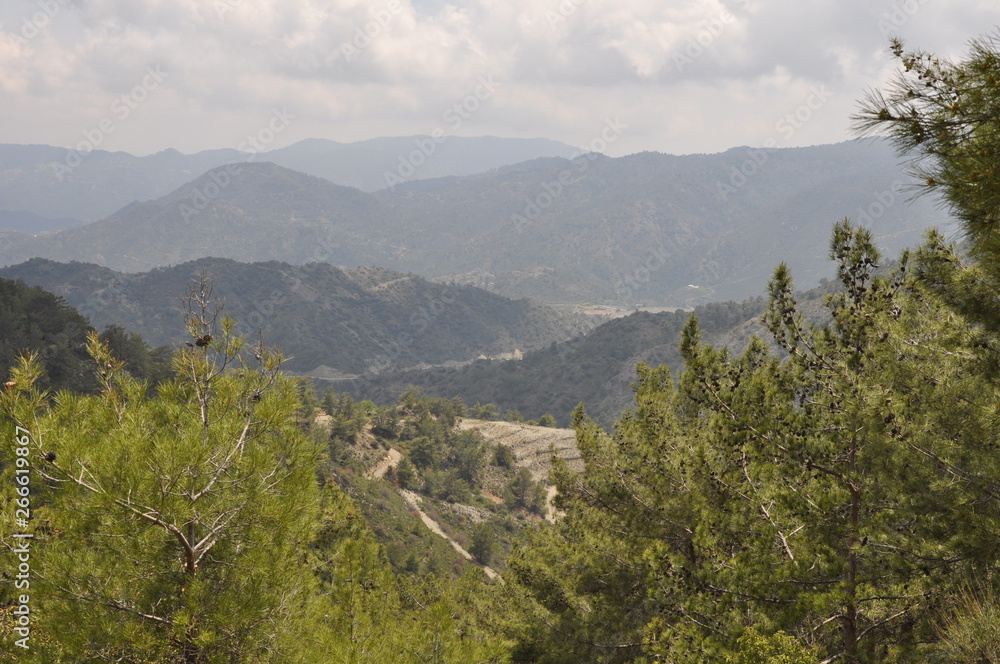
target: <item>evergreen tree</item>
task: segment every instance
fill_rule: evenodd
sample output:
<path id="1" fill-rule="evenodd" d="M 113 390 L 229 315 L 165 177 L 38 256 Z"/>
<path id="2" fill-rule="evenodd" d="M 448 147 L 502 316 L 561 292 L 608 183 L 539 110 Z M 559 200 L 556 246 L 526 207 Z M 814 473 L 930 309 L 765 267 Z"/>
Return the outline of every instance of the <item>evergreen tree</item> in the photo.
<path id="1" fill-rule="evenodd" d="M 977 551 L 969 539 L 968 506 L 977 502 L 984 527 L 996 521 L 996 505 L 979 493 L 994 485 L 996 467 L 982 451 L 983 442 L 994 439 L 982 414 L 994 391 L 974 371 L 972 328 L 905 276 L 907 257 L 894 279 L 876 275 L 878 257 L 868 232 L 841 222 L 835 227 L 830 256 L 836 260 L 843 290 L 827 299 L 833 323 L 821 329 L 806 326 L 797 310 L 786 269 L 779 268 L 771 285 L 771 302 L 764 321 L 789 359 L 781 364 L 753 345 L 737 364 L 716 351 L 701 349 L 690 329 L 684 339 L 688 369 L 685 388 L 696 403 L 712 412 L 716 436 L 730 447 L 729 474 L 720 473 L 722 483 L 733 490 L 729 504 L 741 506 L 746 533 L 746 566 L 732 575 L 730 590 L 753 597 L 773 622 L 787 628 L 807 626 L 825 649 L 849 662 L 920 661 L 923 645 L 936 639 L 930 615 L 949 599 L 948 588 L 989 568 L 988 541 Z"/>
<path id="2" fill-rule="evenodd" d="M 84 391 L 94 391 L 96 385 L 86 352 L 86 335 L 90 327 L 88 320 L 60 298 L 38 287 L 30 287 L 19 281 L 0 279 L 0 318 L 3 322 L 0 332 L 0 369 L 5 375 L 17 362 L 19 356 L 29 351 L 37 356 L 45 370 L 40 379 L 40 387 Z"/>
<path id="3" fill-rule="evenodd" d="M 498 410 L 495 404 L 492 403 L 482 404 L 478 402 L 476 404 L 469 408 L 468 413 L 471 418 L 483 420 L 497 420 L 499 416 Z"/>
<path id="4" fill-rule="evenodd" d="M 493 526 L 487 522 L 479 522 L 472 528 L 469 552 L 477 558 L 482 563 L 488 565 L 492 563 L 498 546 L 498 541 L 496 532 Z"/>
<path id="5" fill-rule="evenodd" d="M 843 222 L 835 227 L 831 249 L 843 290 L 827 299 L 832 323 L 821 328 L 805 324 L 797 307 L 786 268 L 777 269 L 765 321 L 783 357 L 754 339 L 740 358 L 702 344 L 693 319 L 681 339 L 687 367 L 676 389 L 666 369 L 639 368 L 635 411 L 625 415 L 610 437 L 578 411 L 574 422 L 586 474 L 558 471 L 559 506 L 567 515 L 550 531 L 540 532 L 511 555 L 509 577 L 526 606 L 521 624 L 509 626 L 529 660 L 619 662 L 647 653 L 675 663 L 717 661 L 739 651 L 738 637 L 751 627 L 766 637 L 782 629 L 826 656 L 849 662 L 923 662 L 938 637 L 934 620 L 962 582 L 991 575 L 997 558 L 998 511 L 996 436 L 991 425 L 997 392 L 977 371 L 974 329 L 906 272 L 906 256 L 896 275 L 880 276 L 870 234 Z"/>
<path id="6" fill-rule="evenodd" d="M 100 340 L 107 345 L 111 355 L 118 360 L 122 361 L 125 369 L 134 377 L 142 381 L 148 381 L 154 386 L 172 377 L 172 352 L 168 347 L 163 346 L 150 350 L 140 334 L 129 332 L 119 325 L 108 325 L 100 335 Z"/>
<path id="7" fill-rule="evenodd" d="M 322 657 L 316 661 L 356 664 L 424 664 L 431 661 L 446 664 L 499 664 L 507 660 L 507 651 L 503 643 L 483 630 L 472 599 L 483 587 L 482 573 L 464 579 L 456 586 L 432 577 L 407 579 L 393 576 L 384 552 L 363 520 L 356 504 L 339 491 L 324 491 L 321 528 L 309 552 L 310 561 L 319 576 L 319 596 L 310 604 L 314 627 L 311 637 Z"/>
<path id="8" fill-rule="evenodd" d="M 890 49 L 902 68 L 885 90 L 873 90 L 863 102 L 862 109 L 854 118 L 856 130 L 863 135 L 888 135 L 901 155 L 910 159 L 911 172 L 916 178 L 918 191 L 940 194 L 960 224 L 974 265 L 963 265 L 936 234 L 929 246 L 927 268 L 938 291 L 968 316 L 987 325 L 995 333 L 1000 331 L 1000 306 L 994 296 L 1000 286 L 1000 171 L 995 167 L 1000 156 L 1000 37 L 993 35 L 973 40 L 967 58 L 956 63 L 920 50 L 907 50 L 899 39 L 893 40 Z"/>
<path id="9" fill-rule="evenodd" d="M 951 664 L 963 664 L 971 662 L 978 664 L 1000 664 L 1000 604 L 993 590 L 985 592 L 968 592 L 961 595 L 953 613 L 949 614 L 942 622 L 943 639 L 935 654 L 944 662 Z"/>
<path id="10" fill-rule="evenodd" d="M 215 319 L 204 283 L 188 295 L 190 343 L 175 356 L 176 378 L 161 385 L 155 398 L 147 397 L 147 385 L 133 378 L 93 332 L 87 346 L 96 365 L 101 389 L 94 397 L 63 391 L 52 397 L 38 388 L 43 369 L 35 356 L 24 357 L 11 376 L 17 387 L 0 395 L 0 406 L 7 422 L 27 430 L 30 436 L 35 539 L 31 565 L 36 572 L 39 630 L 52 639 L 30 655 L 45 663 L 91 661 L 173 661 L 189 663 L 297 661 L 301 654 L 302 612 L 312 589 L 312 576 L 302 564 L 301 548 L 311 540 L 316 520 L 318 450 L 295 425 L 297 385 L 279 374 L 280 356 L 260 346 L 250 349 L 232 333 L 233 321 Z M 2 461 L 6 476 L 12 472 L 11 452 L 5 445 Z"/>

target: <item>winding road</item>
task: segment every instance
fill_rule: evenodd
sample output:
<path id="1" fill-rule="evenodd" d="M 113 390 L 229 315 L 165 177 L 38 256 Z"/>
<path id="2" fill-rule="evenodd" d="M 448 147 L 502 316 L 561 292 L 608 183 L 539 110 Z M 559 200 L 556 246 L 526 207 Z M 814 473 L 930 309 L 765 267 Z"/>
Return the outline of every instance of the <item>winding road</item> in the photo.
<path id="1" fill-rule="evenodd" d="M 445 532 L 440 525 L 422 510 L 422 497 L 411 491 L 400 489 L 398 491 L 410 508 L 415 511 L 421 520 L 432 532 L 446 540 L 456 551 L 461 556 L 479 566 L 490 579 L 503 580 L 497 572 L 488 566 L 481 563 L 471 554 Z M 383 478 L 390 468 L 394 468 L 399 462 L 402 456 L 398 450 L 390 449 L 384 459 L 366 475 L 369 479 L 376 478 Z"/>

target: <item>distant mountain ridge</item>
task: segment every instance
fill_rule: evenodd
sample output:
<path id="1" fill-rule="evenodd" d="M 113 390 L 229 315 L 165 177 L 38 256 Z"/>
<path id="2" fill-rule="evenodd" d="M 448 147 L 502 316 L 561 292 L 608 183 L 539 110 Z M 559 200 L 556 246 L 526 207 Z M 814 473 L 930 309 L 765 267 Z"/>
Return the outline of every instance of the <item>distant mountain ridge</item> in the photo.
<path id="1" fill-rule="evenodd" d="M 71 218 L 50 219 L 34 213 L 22 210 L 0 210 L 0 228 L 27 234 L 33 234 L 47 232 L 52 232 L 85 224 L 82 220 Z"/>
<path id="2" fill-rule="evenodd" d="M 415 366 L 465 362 L 482 355 L 490 356 L 544 347 L 589 329 L 588 323 L 528 300 L 514 301 L 472 287 L 431 283 L 418 277 L 380 268 L 359 268 L 346 272 L 324 262 L 295 266 L 275 261 L 249 264 L 218 258 L 210 258 L 143 273 L 127 274 L 86 263 L 59 263 L 38 258 L 0 270 L 0 276 L 43 288 L 62 297 L 100 328 L 114 322 L 142 335 L 150 344 L 176 346 L 184 339 L 182 297 L 189 286 L 204 272 L 214 281 L 214 296 L 225 304 L 225 312 L 238 321 L 238 331 L 254 339 L 259 329 L 266 344 L 280 346 L 288 359 L 285 367 L 298 373 L 374 375 L 381 372 Z"/>
<path id="3" fill-rule="evenodd" d="M 431 137 L 411 136 L 378 138 L 351 143 L 341 143 L 324 139 L 307 139 L 284 148 L 253 154 L 233 149 L 208 150 L 189 155 L 170 149 L 141 158 L 124 152 L 97 150 L 79 153 L 54 146 L 0 144 L 0 227 L 5 226 L 4 213 L 25 212 L 41 217 L 33 229 L 6 227 L 33 233 L 70 227 L 81 221 L 94 221 L 107 217 L 131 203 L 159 198 L 212 169 L 232 163 L 267 161 L 339 184 L 371 192 L 388 186 L 386 172 L 397 173 L 400 161 L 417 149 L 417 142 Z M 421 157 L 421 164 L 408 179 L 413 179 L 472 174 L 542 156 L 571 156 L 577 150 L 565 144 L 546 139 L 449 136 L 432 143 L 434 149 Z"/>
<path id="4" fill-rule="evenodd" d="M 529 297 L 545 302 L 689 307 L 703 302 L 745 299 L 761 293 L 775 265 L 785 260 L 805 288 L 832 274 L 826 258 L 830 227 L 845 215 L 871 227 L 882 250 L 891 255 L 918 242 L 927 226 L 948 226 L 948 216 L 929 199 L 906 202 L 905 178 L 890 147 L 881 142 L 853 142 L 835 145 L 775 150 L 734 149 L 721 154 L 678 156 L 646 152 L 614 159 L 598 155 L 530 160 L 474 175 L 417 181 L 369 194 L 265 162 L 211 171 L 156 200 L 130 206 L 101 221 L 38 239 L 14 235 L 0 247 L 0 264 L 15 264 L 35 255 L 61 261 L 81 260 L 127 271 L 143 271 L 212 255 L 242 261 L 327 262 L 341 266 L 380 265 L 438 280 L 477 286 L 512 298 Z"/>

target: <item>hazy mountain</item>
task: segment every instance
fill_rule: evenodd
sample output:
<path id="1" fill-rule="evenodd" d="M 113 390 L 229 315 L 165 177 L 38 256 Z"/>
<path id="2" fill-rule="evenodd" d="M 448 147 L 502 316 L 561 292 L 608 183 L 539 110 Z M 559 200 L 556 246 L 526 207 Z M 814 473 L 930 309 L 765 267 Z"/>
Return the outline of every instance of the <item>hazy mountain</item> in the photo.
<path id="1" fill-rule="evenodd" d="M 51 146 L 0 144 L 0 225 L 32 233 L 76 226 L 79 220 L 93 221 L 107 217 L 130 203 L 159 198 L 204 173 L 225 164 L 264 160 L 369 192 L 387 186 L 385 172 L 397 173 L 401 159 L 408 160 L 411 153 L 423 146 L 422 164 L 409 177 L 415 179 L 453 175 L 467 175 L 543 156 L 570 156 L 577 151 L 568 145 L 544 139 L 473 138 L 449 137 L 441 143 L 427 137 L 380 138 L 346 144 L 320 139 L 305 140 L 288 147 L 254 155 L 234 149 L 210 150 L 186 156 L 172 149 L 142 157 L 96 149 L 86 153 Z M 4 212 L 22 211 L 41 217 L 26 228 L 5 223 Z"/>
<path id="2" fill-rule="evenodd" d="M 394 182 L 393 177 L 409 180 L 469 175 L 542 157 L 572 157 L 579 151 L 563 143 L 546 139 L 513 139 L 493 137 L 443 137 L 440 142 L 424 136 L 378 138 L 347 144 L 321 139 L 305 140 L 288 147 L 266 153 L 260 158 L 285 167 L 369 192 L 385 188 Z M 415 151 L 423 156 L 412 157 Z M 408 166 L 414 168 L 410 176 Z"/>
<path id="3" fill-rule="evenodd" d="M 95 150 L 85 153 L 49 146 L 0 144 L 0 210 L 29 212 L 51 220 L 68 219 L 91 221 L 103 218 L 135 201 L 143 201 L 164 195 L 212 168 L 245 157 L 237 150 L 214 150 L 186 156 L 174 150 L 167 150 L 150 156 L 138 157 L 126 153 Z"/>
<path id="4" fill-rule="evenodd" d="M 378 263 L 385 254 L 372 232 L 372 219 L 382 225 L 388 214 L 385 204 L 371 195 L 267 163 L 242 164 L 230 171 L 222 167 L 155 201 L 128 206 L 107 219 L 45 237 L 25 239 L 24 245 L 5 251 L 0 247 L 0 262 L 11 264 L 35 256 L 64 261 L 79 260 L 127 271 L 144 271 L 153 267 L 178 264 L 202 257 L 211 256 L 247 261 L 272 259 L 297 263 L 316 261 L 355 265 Z"/>
<path id="5" fill-rule="evenodd" d="M 50 219 L 34 213 L 21 210 L 0 210 L 0 228 L 17 231 L 28 234 L 33 234 L 47 232 L 52 232 L 84 224 L 84 222 L 73 218 Z"/>
<path id="6" fill-rule="evenodd" d="M 580 302 L 684 306 L 759 295 L 777 263 L 786 261 L 805 288 L 832 274 L 826 255 L 831 224 L 847 215 L 871 227 L 888 255 L 919 242 L 925 227 L 948 224 L 946 215 L 926 198 L 907 204 L 903 175 L 889 147 L 879 142 L 849 142 L 836 145 L 767 151 L 738 148 L 721 154 L 681 156 L 646 153 L 615 159 L 594 155 L 571 161 L 558 158 L 538 159 L 471 176 L 431 179 L 369 194 L 263 162 L 213 171 L 155 201 L 131 205 L 105 220 L 46 237 L 13 239 L 0 248 L 0 263 L 13 264 L 32 256 L 92 262 L 121 270 L 141 271 L 212 255 L 242 260 L 322 261 L 349 267 L 373 263 L 431 278 L 474 285 L 511 297 L 530 296 L 549 303 Z"/>
<path id="7" fill-rule="evenodd" d="M 501 169 L 499 173 L 414 183 L 387 202 L 395 207 L 403 246 L 417 245 L 416 234 L 408 230 L 427 226 L 421 220 L 432 220 L 435 237 L 457 237 L 458 241 L 428 243 L 426 256 L 411 250 L 397 267 L 482 286 L 512 297 L 527 295 L 549 302 L 619 302 L 649 305 L 691 306 L 700 302 L 747 298 L 760 294 L 777 263 L 786 261 L 803 287 L 833 275 L 827 259 L 829 236 L 833 223 L 847 216 L 872 228 L 880 246 L 890 255 L 919 242 L 926 227 L 948 225 L 948 217 L 926 197 L 907 204 L 906 180 L 890 147 L 878 142 L 849 142 L 835 145 L 767 151 L 738 148 L 721 154 L 680 156 L 646 153 L 615 159 L 600 157 L 592 161 L 540 160 Z"/>
<path id="8" fill-rule="evenodd" d="M 214 293 L 245 334 L 255 337 L 258 329 L 268 345 L 279 345 L 288 357 L 288 369 L 304 373 L 325 366 L 320 374 L 379 372 L 418 365 L 468 361 L 482 354 L 489 356 L 544 347 L 586 330 L 588 323 L 528 300 L 513 301 L 473 287 L 431 283 L 418 277 L 379 268 L 360 268 L 346 272 L 323 262 L 297 266 L 276 262 L 245 264 L 214 257 L 139 274 L 126 274 L 86 263 L 59 263 L 38 259 L 0 270 L 0 275 L 46 289 L 61 296 L 100 328 L 114 322 L 142 335 L 152 345 L 176 345 L 184 341 L 182 295 L 199 275 L 206 272 L 214 281 Z"/>
<path id="9" fill-rule="evenodd" d="M 1 226 L 0 227 L 0 252 L 4 252 L 3 247 L 13 247 L 18 246 L 27 241 L 27 237 L 24 233 Z"/>

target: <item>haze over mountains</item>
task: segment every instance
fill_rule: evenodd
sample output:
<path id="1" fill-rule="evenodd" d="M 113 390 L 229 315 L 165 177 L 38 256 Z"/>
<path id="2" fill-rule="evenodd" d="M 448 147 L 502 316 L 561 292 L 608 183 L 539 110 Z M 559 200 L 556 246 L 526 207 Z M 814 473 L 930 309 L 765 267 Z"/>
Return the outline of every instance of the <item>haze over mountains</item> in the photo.
<path id="1" fill-rule="evenodd" d="M 40 145 L 0 144 L 0 227 L 36 233 L 99 220 L 134 202 L 159 198 L 210 170 L 231 163 L 266 161 L 368 192 L 385 187 L 387 170 L 399 177 L 400 158 L 407 161 L 419 142 L 425 147 L 421 165 L 403 180 L 472 174 L 538 157 L 575 155 L 576 148 L 549 139 L 514 139 L 488 137 L 451 137 L 438 142 L 426 137 L 385 137 L 350 143 L 319 139 L 304 140 L 284 148 L 255 154 L 232 149 L 208 150 L 188 155 L 170 149 L 144 157 L 101 150 L 79 153 L 63 148 Z M 24 213 L 37 216 L 33 230 L 21 223 Z"/>
<path id="2" fill-rule="evenodd" d="M 205 173 L 155 200 L 131 204 L 101 221 L 47 236 L 8 235 L 0 250 L 0 264 L 15 264 L 36 256 L 62 261 L 79 260 L 133 273 L 212 256 L 244 261 L 327 262 L 348 268 L 374 264 L 439 280 L 475 285 L 512 298 L 529 297 L 551 303 L 681 306 L 760 295 L 777 262 L 787 261 L 803 288 L 831 275 L 826 256 L 831 224 L 847 215 L 873 229 L 883 250 L 891 255 L 918 242 L 926 227 L 948 225 L 945 213 L 925 198 L 906 204 L 905 177 L 890 148 L 882 142 L 856 142 L 769 151 L 738 147 L 721 154 L 677 156 L 649 152 L 613 159 L 598 155 L 539 158 L 475 174 L 420 180 L 369 193 L 270 163 L 243 163 Z M 336 168 L 326 142 L 305 142 L 271 154 L 332 177 Z M 504 160 L 500 157 L 458 158 L 440 159 L 452 169 Z M 176 160 L 172 177 L 179 179 L 191 172 L 179 154 L 162 153 L 146 159 Z M 528 144 L 515 143 L 501 151 L 509 159 Z M 441 148 L 471 146 L 450 138 Z M 557 149 L 561 144 L 546 142 L 530 149 Z"/>

